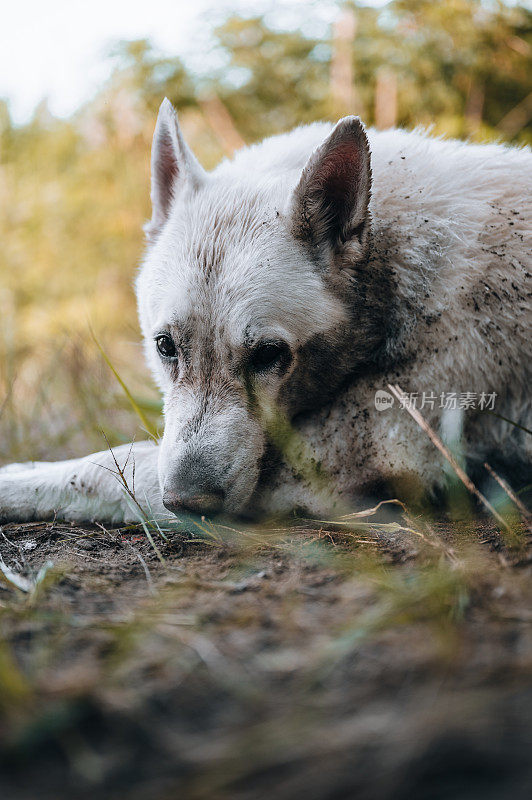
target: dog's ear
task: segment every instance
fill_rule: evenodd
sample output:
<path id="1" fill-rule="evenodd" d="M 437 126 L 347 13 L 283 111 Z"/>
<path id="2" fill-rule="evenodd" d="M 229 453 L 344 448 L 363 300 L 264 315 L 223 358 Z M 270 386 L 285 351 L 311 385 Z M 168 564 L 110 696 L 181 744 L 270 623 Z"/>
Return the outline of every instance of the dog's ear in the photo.
<path id="1" fill-rule="evenodd" d="M 151 157 L 151 190 L 152 218 L 144 227 L 148 241 L 152 240 L 160 230 L 168 217 L 173 200 L 182 185 L 188 184 L 193 188 L 198 186 L 202 181 L 205 173 L 186 143 L 179 127 L 176 113 L 169 100 L 165 98 L 160 106 L 153 138 Z"/>
<path id="2" fill-rule="evenodd" d="M 371 187 L 370 149 L 364 127 L 358 117 L 350 116 L 340 120 L 324 143 L 315 150 L 306 165 L 292 197 L 290 212 L 291 229 L 295 236 L 313 246 L 329 245 L 336 252 L 345 251 L 346 245 L 356 260 L 366 256 L 369 245 L 369 218 L 368 209 Z"/>

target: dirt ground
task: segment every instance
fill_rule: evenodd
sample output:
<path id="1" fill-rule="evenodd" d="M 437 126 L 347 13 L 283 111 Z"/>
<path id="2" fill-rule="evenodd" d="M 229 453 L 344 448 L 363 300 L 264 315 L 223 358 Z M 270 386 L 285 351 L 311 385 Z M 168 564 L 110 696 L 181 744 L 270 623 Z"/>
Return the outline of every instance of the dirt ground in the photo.
<path id="1" fill-rule="evenodd" d="M 486 519 L 459 528 L 436 522 L 429 533 L 339 533 L 302 527 L 269 537 L 246 533 L 201 541 L 174 534 L 152 546 L 141 529 L 106 530 L 57 524 L 4 525 L 0 534 L 0 552 L 9 575 L 28 580 L 24 591 L 8 580 L 0 583 L 0 796 L 5 800 L 79 798 L 291 800 L 333 800 L 532 798 L 532 620 L 530 547 L 505 543 Z"/>

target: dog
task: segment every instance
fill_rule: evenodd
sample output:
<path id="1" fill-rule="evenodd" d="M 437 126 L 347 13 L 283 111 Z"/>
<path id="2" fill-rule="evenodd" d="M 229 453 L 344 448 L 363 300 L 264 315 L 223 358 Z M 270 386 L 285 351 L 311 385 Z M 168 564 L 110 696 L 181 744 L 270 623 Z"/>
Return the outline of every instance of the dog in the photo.
<path id="1" fill-rule="evenodd" d="M 498 461 L 530 468 L 532 456 L 530 429 L 531 301 L 530 272 L 532 156 L 529 149 L 432 138 L 423 131 L 366 130 L 358 117 L 345 117 L 335 125 L 316 123 L 247 147 L 206 174 L 186 144 L 169 100 L 161 104 L 154 135 L 151 162 L 152 218 L 146 226 L 146 250 L 135 286 L 147 360 L 164 397 L 164 435 L 161 442 L 140 442 L 67 462 L 12 465 L 0 471 L 0 517 L 5 520 L 63 519 L 119 524 L 138 520 L 139 511 L 160 518 L 190 514 L 237 517 L 299 513 L 316 516 L 352 509 L 368 487 L 383 481 L 394 487 L 419 484 L 433 490 L 445 484 L 444 460 L 407 410 L 410 402 L 443 438 L 459 440 L 472 468 L 494 454 Z"/>

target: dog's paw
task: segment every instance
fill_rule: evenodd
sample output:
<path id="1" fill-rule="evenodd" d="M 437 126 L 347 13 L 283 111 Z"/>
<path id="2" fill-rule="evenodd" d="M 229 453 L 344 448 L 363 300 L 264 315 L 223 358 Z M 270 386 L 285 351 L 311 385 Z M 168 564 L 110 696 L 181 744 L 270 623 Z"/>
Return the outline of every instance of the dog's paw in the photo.
<path id="1" fill-rule="evenodd" d="M 45 509 L 42 503 L 43 497 L 46 493 L 46 478 L 48 474 L 48 465 L 36 462 L 31 462 L 24 464 L 10 464 L 0 470 L 0 522 L 23 522 L 46 518 Z"/>
<path id="2" fill-rule="evenodd" d="M 29 498 L 23 491 L 24 483 L 18 480 L 19 476 L 26 474 L 25 470 L 15 468 L 22 465 L 10 465 L 0 470 L 0 523 L 23 521 L 27 521 L 32 518 L 31 510 L 29 506 Z"/>

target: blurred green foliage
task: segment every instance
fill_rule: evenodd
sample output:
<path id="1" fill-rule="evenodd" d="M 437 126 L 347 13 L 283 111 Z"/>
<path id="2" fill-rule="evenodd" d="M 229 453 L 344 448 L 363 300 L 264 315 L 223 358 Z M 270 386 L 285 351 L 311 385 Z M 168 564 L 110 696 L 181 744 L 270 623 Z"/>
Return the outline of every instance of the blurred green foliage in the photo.
<path id="1" fill-rule="evenodd" d="M 51 405 L 55 415 L 51 429 L 64 432 L 66 415 L 72 415 L 72 390 L 83 396 L 83 419 L 98 420 L 112 440 L 129 436 L 127 416 L 119 423 L 108 418 L 116 402 L 112 380 L 87 333 L 90 322 L 122 375 L 149 400 L 147 376 L 140 371 L 132 283 L 142 250 L 142 223 L 149 215 L 149 149 L 157 107 L 165 94 L 174 102 L 189 140 L 205 167 L 213 167 L 240 140 L 247 142 L 317 119 L 334 119 L 347 112 L 331 89 L 331 65 L 336 45 L 333 32 L 319 39 L 275 27 L 268 17 L 229 17 L 214 33 L 215 49 L 223 56 L 208 77 L 192 74 L 178 58 L 161 57 L 146 40 L 120 43 L 113 52 L 114 72 L 96 97 L 68 120 L 53 119 L 43 102 L 28 125 L 14 126 L 6 102 L 0 102 L 0 423 L 0 459 L 35 454 L 35 440 L 27 442 L 28 426 L 21 416 L 32 396 L 31 413 Z M 435 3 L 428 0 L 393 0 L 380 9 L 349 3 L 342 6 L 355 12 L 356 32 L 349 48 L 357 111 L 369 125 L 375 123 L 375 97 L 380 69 L 393 76 L 397 93 L 397 125 L 432 125 L 436 133 L 485 140 L 508 140 L 522 144 L 532 142 L 532 11 L 521 5 L 463 0 Z M 40 400 L 45 368 L 51 371 L 49 392 Z M 43 443 L 44 454 L 55 449 Z"/>

